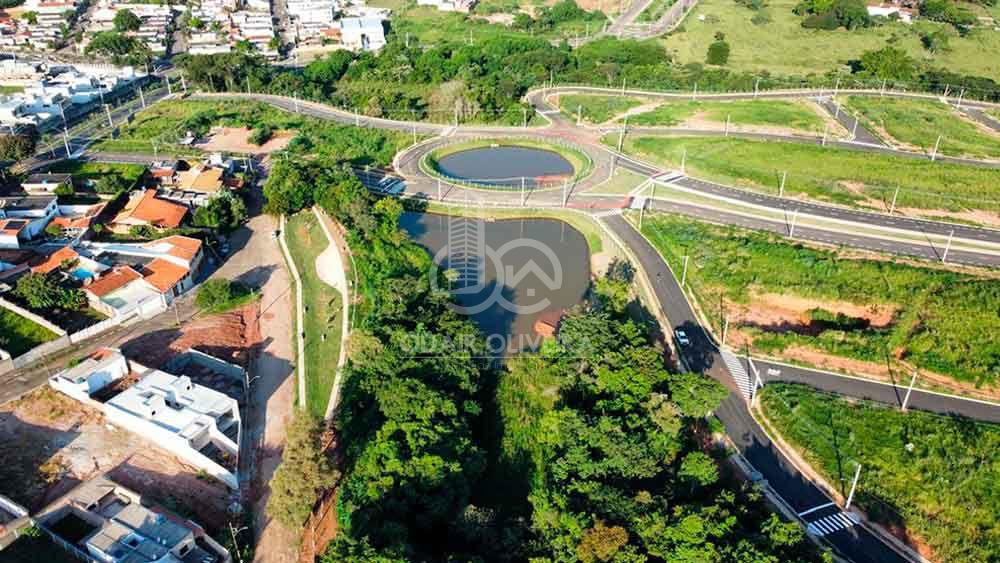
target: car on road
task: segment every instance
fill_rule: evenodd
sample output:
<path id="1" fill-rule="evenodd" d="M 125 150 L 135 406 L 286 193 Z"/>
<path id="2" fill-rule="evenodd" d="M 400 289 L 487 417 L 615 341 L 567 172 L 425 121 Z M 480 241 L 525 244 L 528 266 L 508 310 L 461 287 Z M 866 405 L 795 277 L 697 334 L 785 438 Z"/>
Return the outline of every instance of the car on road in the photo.
<path id="1" fill-rule="evenodd" d="M 677 341 L 681 346 L 686 347 L 690 345 L 690 341 L 685 331 L 679 330 L 675 330 L 675 336 Z"/>
<path id="2" fill-rule="evenodd" d="M 398 178 L 390 176 L 384 176 L 378 183 L 376 187 L 376 191 L 390 195 L 395 195 L 403 191 L 405 186 L 402 180 Z"/>

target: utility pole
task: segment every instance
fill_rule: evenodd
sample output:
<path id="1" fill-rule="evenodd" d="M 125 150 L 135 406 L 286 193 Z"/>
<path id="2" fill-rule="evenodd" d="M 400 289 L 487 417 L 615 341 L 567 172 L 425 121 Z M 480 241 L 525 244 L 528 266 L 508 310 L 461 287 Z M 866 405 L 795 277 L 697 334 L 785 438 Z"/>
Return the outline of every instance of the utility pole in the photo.
<path id="1" fill-rule="evenodd" d="M 146 104 L 144 99 L 144 95 L 141 87 L 138 88 L 138 91 L 142 107 L 143 107 L 144 110 L 146 108 Z"/>
<path id="2" fill-rule="evenodd" d="M 172 89 L 169 76 L 165 76 L 166 85 L 168 90 L 168 95 L 172 97 Z"/>
<path id="3" fill-rule="evenodd" d="M 621 128 L 619 138 L 617 151 L 621 153 L 623 145 L 624 138 L 627 127 L 628 116 L 626 115 L 623 123 L 623 127 Z"/>
<path id="4" fill-rule="evenodd" d="M 621 95 L 623 96 L 625 95 L 626 85 L 626 77 L 623 76 L 622 82 Z"/>
<path id="5" fill-rule="evenodd" d="M 759 88 L 760 78 L 757 78 L 755 82 L 753 99 L 756 100 L 758 93 Z"/>
<path id="6" fill-rule="evenodd" d="M 295 111 L 297 114 L 300 113 L 299 100 L 298 102 L 297 92 L 293 93 L 293 98 L 295 107 Z"/>
<path id="7" fill-rule="evenodd" d="M 794 231 L 796 226 L 799 209 L 794 209 L 792 219 L 790 226 L 789 233 L 789 238 L 794 238 Z"/>
<path id="8" fill-rule="evenodd" d="M 946 247 L 943 253 L 942 258 L 942 263 L 944 263 L 950 250 L 954 233 L 954 229 L 952 229 L 949 234 L 947 241 Z"/>
<path id="9" fill-rule="evenodd" d="M 857 468 L 852 484 L 845 506 L 845 510 L 849 510 L 851 505 L 858 481 L 860 476 L 861 468 L 861 464 L 858 464 Z"/>
<path id="10" fill-rule="evenodd" d="M 416 144 L 417 140 L 416 124 L 415 126 L 415 123 L 412 127 L 412 135 L 413 143 Z"/>
<path id="11" fill-rule="evenodd" d="M 66 157 L 70 159 L 71 153 L 68 141 L 68 130 L 64 129 L 63 137 L 65 152 L 66 150 Z"/>
<path id="12" fill-rule="evenodd" d="M 827 142 L 827 138 L 829 130 L 829 124 L 826 124 L 821 144 L 824 148 L 826 146 Z"/>
<path id="13" fill-rule="evenodd" d="M 839 86 L 841 78 L 842 77 L 838 76 L 836 81 L 834 90 L 833 94 L 834 98 L 837 94 L 839 90 Z"/>
<path id="14" fill-rule="evenodd" d="M 902 404 L 901 409 L 902 412 L 906 412 L 909 400 L 916 380 L 918 375 L 918 370 L 914 368 L 913 374 Z"/>
<path id="15" fill-rule="evenodd" d="M 356 127 L 360 127 L 360 115 L 359 111 L 357 107 L 354 108 L 355 118 L 355 125 Z"/>
<path id="16" fill-rule="evenodd" d="M 522 175 L 521 182 L 521 206 L 524 207 L 526 200 L 526 178 Z"/>
<path id="17" fill-rule="evenodd" d="M 110 128 L 114 127 L 110 111 L 110 106 L 106 104 L 104 105 Z"/>
<path id="18" fill-rule="evenodd" d="M 251 93 L 251 89 L 250 85 L 249 74 L 246 78 L 247 88 L 247 94 L 250 95 Z"/>
<path id="19" fill-rule="evenodd" d="M 180 77 L 181 78 L 181 82 L 182 88 L 185 94 L 187 93 L 187 90 L 185 77 L 182 73 Z"/>
<path id="20" fill-rule="evenodd" d="M 567 205 L 568 197 L 568 179 L 565 179 L 563 185 L 562 207 L 565 207 Z"/>
<path id="21" fill-rule="evenodd" d="M 689 255 L 684 255 L 683 269 L 682 273 L 681 288 L 684 289 L 686 282 L 686 274 L 688 267 L 689 259 Z"/>
<path id="22" fill-rule="evenodd" d="M 439 201 L 443 200 L 442 193 L 442 183 L 440 178 L 438 178 L 437 181 L 437 185 L 438 197 Z"/>
<path id="23" fill-rule="evenodd" d="M 731 115 L 727 113 L 727 118 L 725 124 L 725 132 L 723 136 L 728 137 L 730 125 L 730 119 Z"/>
<path id="24" fill-rule="evenodd" d="M 721 344 L 724 348 L 725 344 L 728 330 L 729 323 L 729 321 L 728 317 L 724 317 L 724 323 L 723 325 L 722 340 Z"/>
<path id="25" fill-rule="evenodd" d="M 839 114 L 841 109 L 841 105 L 835 101 L 834 100 L 835 110 L 835 119 L 839 119 Z"/>
<path id="26" fill-rule="evenodd" d="M 158 159 L 158 149 L 157 144 L 155 141 L 151 141 L 151 144 L 153 149 L 154 155 L 154 159 Z"/>
<path id="27" fill-rule="evenodd" d="M 781 180 L 779 188 L 779 197 L 783 197 L 783 193 L 787 176 L 787 171 L 783 171 Z"/>
<path id="28" fill-rule="evenodd" d="M 900 190 L 899 186 L 897 186 L 894 193 L 891 204 L 889 212 L 890 215 L 893 214 L 895 208 L 898 195 Z"/>
<path id="29" fill-rule="evenodd" d="M 855 120 L 852 128 L 851 139 L 852 141 L 856 139 L 856 133 L 858 126 L 859 120 L 855 115 Z"/>
<path id="30" fill-rule="evenodd" d="M 965 89 L 963 88 L 960 92 L 960 94 L 957 103 L 957 107 L 960 108 L 962 107 L 962 100 L 964 96 Z"/>
<path id="31" fill-rule="evenodd" d="M 698 83 L 696 82 L 694 85 L 692 96 L 692 101 L 696 100 L 697 96 L 698 87 Z"/>
<path id="32" fill-rule="evenodd" d="M 681 166 L 680 166 L 682 175 L 683 174 L 685 174 L 686 154 L 686 147 L 682 147 L 682 155 Z"/>
<path id="33" fill-rule="evenodd" d="M 883 97 L 885 92 L 887 81 L 886 79 L 883 79 L 880 91 L 880 98 Z"/>
<path id="34" fill-rule="evenodd" d="M 578 104 L 577 113 L 577 121 L 575 125 L 580 126 L 581 122 L 582 112 L 582 104 Z"/>
<path id="35" fill-rule="evenodd" d="M 942 136 L 938 134 L 931 156 L 931 161 L 935 161 L 939 146 Z"/>
<path id="36" fill-rule="evenodd" d="M 526 108 L 522 108 L 522 121 L 523 123 L 522 128 L 526 129 L 527 125 L 527 112 Z"/>

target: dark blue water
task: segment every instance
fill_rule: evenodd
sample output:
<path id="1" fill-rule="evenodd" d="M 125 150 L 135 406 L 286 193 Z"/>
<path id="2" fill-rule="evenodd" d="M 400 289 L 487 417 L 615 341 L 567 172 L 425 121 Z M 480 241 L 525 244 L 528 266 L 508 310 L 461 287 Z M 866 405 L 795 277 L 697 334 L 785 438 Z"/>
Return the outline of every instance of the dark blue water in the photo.
<path id="1" fill-rule="evenodd" d="M 542 149 L 507 146 L 499 146 L 465 150 L 442 157 L 438 160 L 437 167 L 440 172 L 449 177 L 486 184 L 520 187 L 523 176 L 527 187 L 561 182 L 563 177 L 571 177 L 575 172 L 572 164 L 556 152 Z"/>
<path id="2" fill-rule="evenodd" d="M 423 213 L 404 213 L 400 224 L 415 241 L 430 252 L 439 268 L 463 273 L 448 287 L 464 310 L 459 311 L 471 317 L 487 337 L 488 344 L 502 356 L 532 347 L 537 340 L 535 331 L 538 321 L 555 323 L 562 312 L 582 302 L 589 285 L 590 275 L 590 252 L 585 236 L 565 222 L 549 219 L 516 219 L 489 221 Z"/>

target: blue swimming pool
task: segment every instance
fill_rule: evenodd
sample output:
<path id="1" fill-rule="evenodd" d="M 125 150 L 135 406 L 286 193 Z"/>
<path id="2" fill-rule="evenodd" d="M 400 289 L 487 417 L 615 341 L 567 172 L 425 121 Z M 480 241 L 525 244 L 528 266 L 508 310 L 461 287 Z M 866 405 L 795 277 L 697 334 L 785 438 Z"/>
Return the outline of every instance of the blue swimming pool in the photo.
<path id="1" fill-rule="evenodd" d="M 70 273 L 71 276 L 81 281 L 85 281 L 90 279 L 94 277 L 94 273 L 84 268 L 77 268 Z"/>

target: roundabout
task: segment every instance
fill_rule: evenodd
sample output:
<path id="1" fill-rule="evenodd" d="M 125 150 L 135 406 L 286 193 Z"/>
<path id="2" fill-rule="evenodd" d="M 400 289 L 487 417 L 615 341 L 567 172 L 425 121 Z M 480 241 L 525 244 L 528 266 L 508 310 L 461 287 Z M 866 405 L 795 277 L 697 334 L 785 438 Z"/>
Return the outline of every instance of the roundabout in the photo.
<path id="1" fill-rule="evenodd" d="M 497 137 L 477 138 L 429 144 L 425 147 L 415 146 L 419 173 L 452 185 L 489 190 L 516 191 L 566 188 L 587 179 L 595 171 L 594 160 L 585 147 L 559 140 L 552 140 L 541 137 Z"/>

